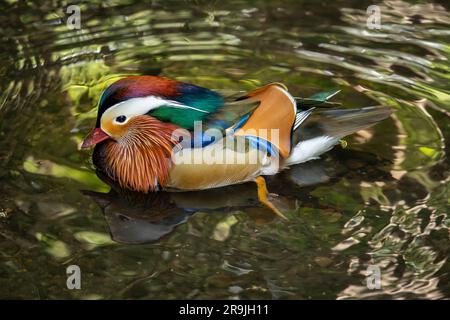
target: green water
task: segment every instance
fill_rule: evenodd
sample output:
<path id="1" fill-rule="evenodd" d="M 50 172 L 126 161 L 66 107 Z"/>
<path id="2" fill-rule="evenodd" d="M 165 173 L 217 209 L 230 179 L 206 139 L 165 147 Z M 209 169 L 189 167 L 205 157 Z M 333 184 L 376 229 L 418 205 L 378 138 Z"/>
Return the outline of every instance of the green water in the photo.
<path id="1" fill-rule="evenodd" d="M 0 1 L 1 50 L 0 59 L 0 298 L 43 299 L 66 298 L 204 299 L 355 299 L 450 298 L 449 232 L 450 228 L 449 140 L 450 136 L 450 13 L 447 1 L 376 1 L 381 10 L 381 30 L 368 30 L 366 9 L 373 1 L 243 1 L 95 1 L 81 3 L 81 30 L 68 29 L 65 1 Z M 395 115 L 373 128 L 348 137 L 348 148 L 338 147 L 317 161 L 298 166 L 268 180 L 269 191 L 278 194 L 274 201 L 290 220 L 284 223 L 257 204 L 253 184 L 199 193 L 126 198 L 115 194 L 96 176 L 88 152 L 79 150 L 79 143 L 95 123 L 95 106 L 104 87 L 119 77 L 128 74 L 159 74 L 212 88 L 248 90 L 272 81 L 284 82 L 295 95 L 304 96 L 338 87 L 343 90 L 335 99 L 347 107 L 389 105 L 396 109 Z M 66 288 L 66 267 L 73 264 L 81 267 L 81 291 Z M 369 266 L 380 267 L 382 288 L 368 289 L 366 275 Z"/>

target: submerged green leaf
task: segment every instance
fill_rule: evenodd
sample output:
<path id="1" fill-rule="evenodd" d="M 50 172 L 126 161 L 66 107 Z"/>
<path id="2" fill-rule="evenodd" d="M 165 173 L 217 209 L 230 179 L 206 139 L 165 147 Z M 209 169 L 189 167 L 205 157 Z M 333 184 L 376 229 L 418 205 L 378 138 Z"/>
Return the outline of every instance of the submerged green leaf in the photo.
<path id="1" fill-rule="evenodd" d="M 112 238 L 108 234 L 91 231 L 82 231 L 75 233 L 74 236 L 78 241 L 94 245 L 107 245 L 114 244 L 116 243 L 110 239 Z"/>
<path id="2" fill-rule="evenodd" d="M 42 243 L 46 246 L 46 252 L 56 258 L 59 259 L 68 257 L 71 254 L 70 249 L 67 244 L 49 235 L 42 233 L 39 232 L 35 234 L 36 238 L 36 239 Z"/>

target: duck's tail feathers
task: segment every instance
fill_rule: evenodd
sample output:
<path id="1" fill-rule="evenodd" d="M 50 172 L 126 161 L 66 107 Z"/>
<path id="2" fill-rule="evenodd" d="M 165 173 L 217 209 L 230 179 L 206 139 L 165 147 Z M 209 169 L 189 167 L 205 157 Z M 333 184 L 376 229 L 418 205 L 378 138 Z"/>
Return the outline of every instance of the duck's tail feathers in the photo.
<path id="1" fill-rule="evenodd" d="M 285 164 L 290 165 L 307 161 L 318 158 L 321 154 L 329 150 L 335 145 L 344 137 L 353 133 L 370 127 L 382 120 L 390 116 L 393 112 L 393 108 L 382 106 L 376 106 L 357 109 L 318 109 L 302 111 L 298 113 L 299 122 L 293 133 L 293 145 L 295 146 L 292 150 Z"/>
<path id="2" fill-rule="evenodd" d="M 317 110 L 310 115 L 307 119 L 305 119 L 300 127 L 300 139 L 302 140 L 306 137 L 313 135 L 317 136 L 321 135 L 339 138 L 342 138 L 357 131 L 365 129 L 392 115 L 393 109 L 385 106 L 374 106 L 357 109 L 333 109 Z"/>

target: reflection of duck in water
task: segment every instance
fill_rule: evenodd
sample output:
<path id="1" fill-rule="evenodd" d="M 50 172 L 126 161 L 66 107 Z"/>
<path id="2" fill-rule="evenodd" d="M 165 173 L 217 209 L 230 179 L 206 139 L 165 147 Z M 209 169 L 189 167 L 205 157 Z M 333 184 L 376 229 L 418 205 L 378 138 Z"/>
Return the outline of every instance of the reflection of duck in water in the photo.
<path id="1" fill-rule="evenodd" d="M 392 110 L 385 107 L 371 107 L 359 109 L 318 108 L 331 105 L 326 101 L 337 92 L 319 94 L 310 99 L 294 99 L 282 84 L 271 84 L 252 91 L 227 96 L 195 85 L 153 76 L 132 76 L 117 81 L 105 90 L 100 100 L 96 126 L 83 143 L 84 148 L 96 145 L 93 156 L 95 166 L 124 188 L 145 193 L 158 190 L 192 191 L 209 189 L 253 181 L 257 184 L 259 200 L 279 216 L 285 216 L 269 201 L 264 176 L 274 175 L 284 168 L 316 158 L 333 147 L 343 137 L 370 126 L 389 116 Z M 195 124 L 201 121 L 202 128 L 196 130 Z M 201 162 L 196 161 L 199 153 Z"/>
<path id="2" fill-rule="evenodd" d="M 158 192 L 145 194 L 122 189 L 115 184 L 109 179 L 99 174 L 100 178 L 113 186 L 109 193 L 101 193 L 89 191 L 83 193 L 94 199 L 101 208 L 108 224 L 113 240 L 122 243 L 135 244 L 153 242 L 174 231 L 177 226 L 186 222 L 195 212 L 200 211 L 206 212 L 219 210 L 223 212 L 228 212 L 240 209 L 244 210 L 255 207 L 258 201 L 257 191 L 246 184 L 225 187 L 220 189 L 214 189 L 202 191 L 174 192 Z"/>
<path id="3" fill-rule="evenodd" d="M 165 203 L 167 211 L 164 211 L 156 205 L 151 203 L 151 199 L 161 204 L 158 199 L 166 199 L 162 194 L 154 197 L 152 196 L 143 203 L 133 203 L 128 201 L 129 199 L 121 197 L 116 191 L 112 190 L 108 193 L 101 193 L 86 191 L 84 193 L 96 201 L 102 210 L 110 230 L 112 239 L 120 243 L 133 244 L 137 244 L 153 242 L 172 232 L 176 226 L 187 221 L 192 212 L 183 210 L 178 208 L 171 203 Z"/>
<path id="4" fill-rule="evenodd" d="M 121 188 L 118 184 L 100 171 L 97 171 L 97 176 L 112 187 L 110 193 L 102 193 L 87 191 L 83 192 L 93 199 L 101 208 L 109 227 L 113 240 L 122 243 L 134 244 L 154 242 L 173 232 L 177 226 L 186 222 L 196 211 L 209 212 L 216 214 L 238 210 L 244 211 L 258 224 L 272 222 L 275 216 L 271 214 L 269 209 L 259 206 L 257 191 L 248 183 L 201 191 L 173 192 L 166 192 L 162 191 L 145 194 Z M 337 168 L 338 161 L 331 165 L 328 161 L 318 160 L 294 167 L 283 174 L 270 179 L 271 186 L 280 195 L 271 199 L 279 208 L 294 209 L 298 200 L 307 202 L 311 201 L 308 192 L 299 192 L 299 188 L 303 189 L 327 182 L 342 175 L 348 176 L 346 168 Z M 367 169 L 379 161 L 369 155 L 349 150 L 349 158 L 369 159 L 365 165 Z M 373 178 L 379 177 L 382 172 L 377 172 Z M 319 207 L 319 203 L 313 205 Z"/>

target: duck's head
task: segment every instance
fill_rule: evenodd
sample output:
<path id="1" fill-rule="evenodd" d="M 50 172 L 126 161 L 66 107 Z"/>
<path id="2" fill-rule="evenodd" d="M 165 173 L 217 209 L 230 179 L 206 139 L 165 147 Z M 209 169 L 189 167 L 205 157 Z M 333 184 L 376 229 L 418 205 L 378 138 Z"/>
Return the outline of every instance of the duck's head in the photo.
<path id="1" fill-rule="evenodd" d="M 114 83 L 105 90 L 100 99 L 95 127 L 84 140 L 81 147 L 88 148 L 97 145 L 102 147 L 103 170 L 112 178 L 120 183 L 122 187 L 138 191 L 147 192 L 155 189 L 157 185 L 163 183 L 168 174 L 169 160 L 173 148 L 176 143 L 173 137 L 173 132 L 179 127 L 169 122 L 164 122 L 152 115 L 152 111 L 160 107 L 182 107 L 182 104 L 175 100 L 180 94 L 177 89 L 177 81 L 153 76 L 130 76 Z M 97 149 L 94 152 L 94 159 Z"/>
<path id="2" fill-rule="evenodd" d="M 81 147 L 86 148 L 98 145 L 94 152 L 94 164 L 120 183 L 121 186 L 133 190 L 146 192 L 150 190 L 154 190 L 157 185 L 162 185 L 167 177 L 173 148 L 179 141 L 180 132 L 174 133 L 179 128 L 192 130 L 195 122 L 204 119 L 209 113 L 223 105 L 223 98 L 215 92 L 208 89 L 170 79 L 153 76 L 130 76 L 115 82 L 106 89 L 100 98 L 96 126 L 85 139 Z M 95 158 L 102 158 L 101 164 L 96 163 Z"/>
<path id="3" fill-rule="evenodd" d="M 95 127 L 85 139 L 82 144 L 81 148 L 89 148 L 105 140 L 110 139 L 120 143 L 125 138 L 129 138 L 130 134 L 137 133 L 135 129 L 144 123 L 152 119 L 149 114 L 152 110 L 165 105 L 175 105 L 179 104 L 174 99 L 180 94 L 177 90 L 177 81 L 153 76 L 132 76 L 122 79 L 114 83 L 107 88 L 102 95 L 99 102 L 97 118 Z"/>

